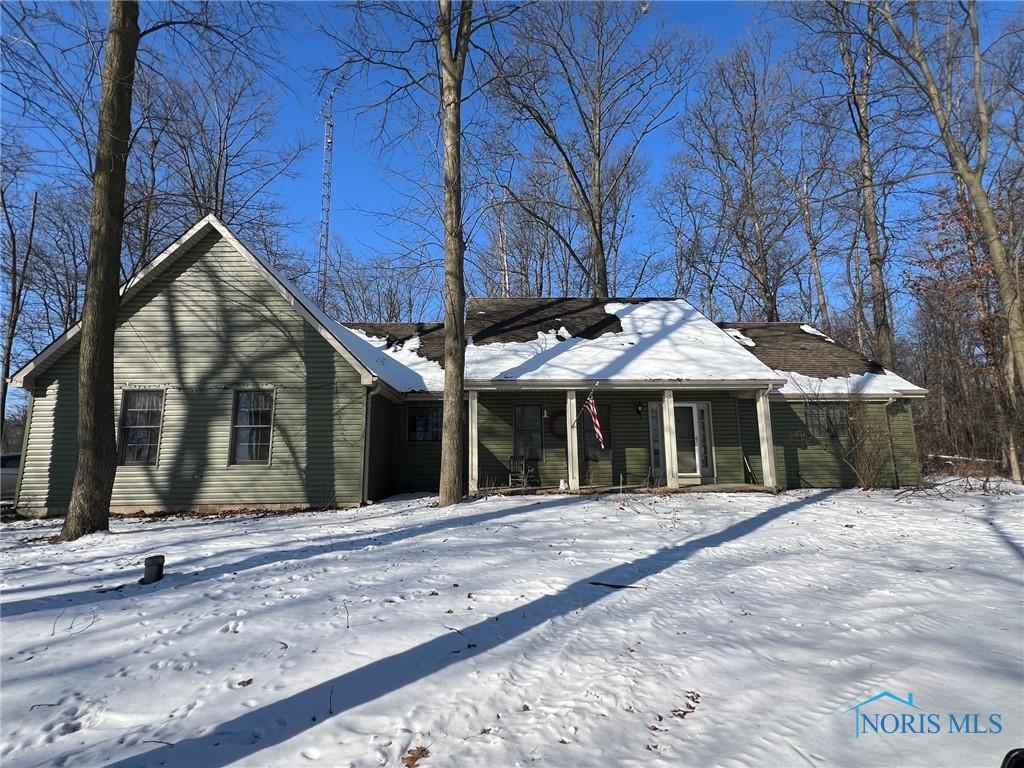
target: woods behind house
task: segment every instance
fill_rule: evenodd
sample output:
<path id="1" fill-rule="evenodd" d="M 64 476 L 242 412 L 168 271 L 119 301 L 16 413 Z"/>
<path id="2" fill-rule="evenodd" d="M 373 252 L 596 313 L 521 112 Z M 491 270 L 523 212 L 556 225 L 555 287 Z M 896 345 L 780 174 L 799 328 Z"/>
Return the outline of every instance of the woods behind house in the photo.
<path id="1" fill-rule="evenodd" d="M 395 205 L 375 213 L 392 246 L 369 251 L 343 232 L 332 243 L 326 308 L 341 320 L 406 321 L 457 315 L 464 293 L 483 296 L 682 295 L 715 321 L 805 321 L 930 389 L 916 416 L 922 453 L 991 459 L 1019 480 L 1024 416 L 1024 331 L 1021 262 L 1024 255 L 1024 17 L 1011 5 L 822 2 L 769 6 L 730 42 L 707 38 L 670 6 L 627 3 L 459 4 L 272 7 L 274 22 L 316 37 L 330 53 L 306 85 L 291 78 L 263 13 L 223 12 L 203 4 L 170 4 L 166 15 L 145 17 L 134 82 L 118 279 L 131 279 L 196 218 L 214 212 L 286 275 L 311 290 L 318 271 L 314 229 L 287 205 L 288 191 L 316 146 L 315 136 L 283 131 L 281 112 L 295 87 L 338 93 L 339 118 L 361 126 L 385 168 L 400 145 L 406 162 L 389 180 Z M 3 171 L 4 379 L 81 317 L 87 268 L 107 19 L 98 5 L 3 4 Z M 16 421 L 21 404 L 4 384 L 5 413 Z M 377 46 L 352 47 L 372 31 Z M 447 49 L 437 21 L 447 19 Z"/>

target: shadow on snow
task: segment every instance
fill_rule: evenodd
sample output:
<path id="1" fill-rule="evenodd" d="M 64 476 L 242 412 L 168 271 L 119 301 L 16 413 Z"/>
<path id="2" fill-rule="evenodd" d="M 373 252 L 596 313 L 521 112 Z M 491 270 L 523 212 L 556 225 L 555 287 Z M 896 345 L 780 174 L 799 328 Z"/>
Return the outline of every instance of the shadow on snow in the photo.
<path id="1" fill-rule="evenodd" d="M 127 768 L 147 764 L 167 764 L 223 766 L 284 742 L 330 718 L 402 688 L 457 663 L 485 653 L 553 619 L 596 603 L 610 594 L 610 590 L 589 584 L 594 581 L 627 585 L 659 573 L 702 551 L 742 538 L 790 512 L 821 500 L 835 491 L 824 491 L 792 500 L 717 532 L 661 549 L 645 557 L 611 567 L 574 582 L 558 593 L 547 595 L 462 629 L 458 635 L 448 633 L 396 654 L 378 660 L 221 724 L 210 734 L 159 747 L 111 764 L 107 768 Z M 474 517 L 499 517 L 493 513 Z M 250 743 L 239 745 L 239 738 Z"/>
<path id="2" fill-rule="evenodd" d="M 383 546 L 439 531 L 471 526 L 536 510 L 538 506 L 553 507 L 567 503 L 575 497 L 561 497 L 552 500 L 523 506 L 449 518 L 407 527 L 393 532 L 374 533 L 352 539 L 336 539 L 327 535 L 318 543 L 306 542 L 303 546 L 288 550 L 258 553 L 238 561 L 224 563 L 188 573 L 168 572 L 162 581 L 144 587 L 132 581 L 117 588 L 90 589 L 0 603 L 0 612 L 5 619 L 34 612 L 59 608 L 74 608 L 128 598 L 145 597 L 161 591 L 177 589 L 248 569 L 335 553 L 357 550 L 370 546 Z"/>

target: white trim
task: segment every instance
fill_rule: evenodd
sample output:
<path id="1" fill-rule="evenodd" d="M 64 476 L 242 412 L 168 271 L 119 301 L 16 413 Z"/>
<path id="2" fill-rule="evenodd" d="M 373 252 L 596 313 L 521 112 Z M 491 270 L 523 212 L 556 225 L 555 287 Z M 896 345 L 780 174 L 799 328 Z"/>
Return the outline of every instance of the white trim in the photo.
<path id="1" fill-rule="evenodd" d="M 338 326 L 299 292 L 269 264 L 246 248 L 222 221 L 210 214 L 198 222 L 168 247 L 137 275 L 122 287 L 120 301 L 122 305 L 132 298 L 193 245 L 211 230 L 215 231 L 251 263 L 292 307 L 319 331 L 320 335 L 360 374 L 361 384 L 372 385 L 377 377 L 351 352 L 330 328 Z M 80 322 L 56 339 L 9 379 L 12 385 L 20 387 L 31 386 L 35 377 L 44 370 L 58 352 L 77 337 L 81 329 Z"/>
<path id="2" fill-rule="evenodd" d="M 673 390 L 667 389 L 663 391 L 662 404 L 662 432 L 664 445 L 663 454 L 663 462 L 667 487 L 672 488 L 679 488 L 680 481 L 676 449 L 674 401 Z"/>
<path id="3" fill-rule="evenodd" d="M 468 395 L 468 491 L 470 495 L 478 493 L 479 487 L 479 448 L 478 425 L 478 393 L 471 390 Z"/>
<path id="4" fill-rule="evenodd" d="M 492 391 L 497 390 L 525 391 L 544 390 L 590 390 L 595 384 L 599 384 L 602 391 L 608 389 L 662 391 L 668 388 L 678 391 L 695 390 L 734 390 L 738 389 L 759 390 L 769 387 L 782 386 L 785 382 L 781 379 L 752 380 L 748 379 L 722 380 L 651 380 L 577 379 L 544 380 L 532 379 L 500 380 L 470 379 L 466 381 L 466 390 Z"/>
<path id="5" fill-rule="evenodd" d="M 570 491 L 578 491 L 580 487 L 578 427 L 576 415 L 576 390 L 567 390 L 566 395 L 566 412 L 567 428 L 566 432 L 567 450 L 568 483 Z"/>
<path id="6" fill-rule="evenodd" d="M 700 400 L 674 400 L 674 408 L 687 407 L 693 408 L 693 424 L 695 440 L 697 471 L 692 473 L 678 473 L 681 481 L 696 478 L 701 484 L 708 482 L 713 483 L 717 481 L 717 461 L 712 419 L 712 406 L 710 401 Z M 706 458 L 700 439 L 701 426 L 699 417 L 702 411 L 705 417 L 704 431 L 709 453 Z M 704 463 L 707 457 L 709 470 L 705 472 Z"/>
<path id="7" fill-rule="evenodd" d="M 762 467 L 762 484 L 773 488 L 777 487 L 777 480 L 769 398 L 767 390 L 758 393 L 756 400 L 756 408 L 758 423 L 758 430 Z"/>
<path id="8" fill-rule="evenodd" d="M 822 393 L 818 394 L 812 393 L 792 392 L 784 393 L 777 391 L 772 391 L 770 397 L 788 401 L 806 402 L 820 400 L 855 401 L 885 401 L 891 398 L 908 399 L 923 399 L 927 396 L 928 390 L 916 389 L 914 390 L 894 390 L 890 392 L 874 392 L 869 394 L 851 393 Z"/>

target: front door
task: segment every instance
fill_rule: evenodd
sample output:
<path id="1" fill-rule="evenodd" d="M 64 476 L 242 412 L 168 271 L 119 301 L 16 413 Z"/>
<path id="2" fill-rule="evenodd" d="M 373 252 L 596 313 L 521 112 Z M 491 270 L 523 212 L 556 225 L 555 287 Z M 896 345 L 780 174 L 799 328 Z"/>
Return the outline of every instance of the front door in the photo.
<path id="1" fill-rule="evenodd" d="M 697 408 L 695 404 L 685 403 L 676 403 L 675 408 L 675 428 L 677 463 L 677 469 L 680 477 L 688 477 L 699 476 L 700 456 L 700 442 L 698 438 Z"/>
<path id="2" fill-rule="evenodd" d="M 683 483 L 695 484 L 705 482 L 714 482 L 715 474 L 710 424 L 710 408 L 708 403 L 676 402 L 674 410 L 675 444 L 678 476 Z M 655 485 L 665 485 L 666 469 L 664 457 L 665 439 L 662 421 L 662 402 L 648 402 L 648 415 L 651 464 L 651 482 Z"/>

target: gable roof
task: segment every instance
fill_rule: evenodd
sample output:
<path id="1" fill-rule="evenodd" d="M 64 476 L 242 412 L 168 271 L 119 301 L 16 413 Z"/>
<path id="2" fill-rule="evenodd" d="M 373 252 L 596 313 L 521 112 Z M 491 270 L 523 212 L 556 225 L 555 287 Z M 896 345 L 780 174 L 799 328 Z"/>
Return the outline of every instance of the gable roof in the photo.
<path id="1" fill-rule="evenodd" d="M 875 397 L 924 397 L 926 390 L 915 385 L 860 353 L 837 342 L 810 325 L 798 323 L 760 323 L 727 322 L 718 324 L 752 354 L 786 380 L 777 393 L 794 398 L 839 398 L 853 395 Z"/>
<path id="2" fill-rule="evenodd" d="M 360 356 L 351 347 L 358 347 L 363 343 L 349 331 L 328 317 L 265 260 L 247 249 L 222 221 L 212 214 L 203 218 L 169 246 L 135 277 L 120 288 L 122 304 L 137 294 L 209 233 L 216 232 L 250 262 L 307 321 L 318 330 L 324 339 L 359 372 L 363 384 L 372 384 L 379 374 L 364 363 Z M 53 341 L 9 379 L 14 386 L 31 386 L 35 379 L 61 356 L 76 340 L 82 328 L 79 322 Z"/>
<path id="3" fill-rule="evenodd" d="M 470 388 L 510 386 L 535 387 L 567 387 L 598 382 L 638 386 L 781 386 L 785 381 L 684 300 L 673 298 L 584 299 L 576 298 L 481 298 L 470 300 L 467 308 L 466 382 Z M 408 371 L 412 391 L 440 391 L 443 385 L 443 324 L 361 324 L 346 324 L 376 349 L 378 358 L 388 358 Z"/>

